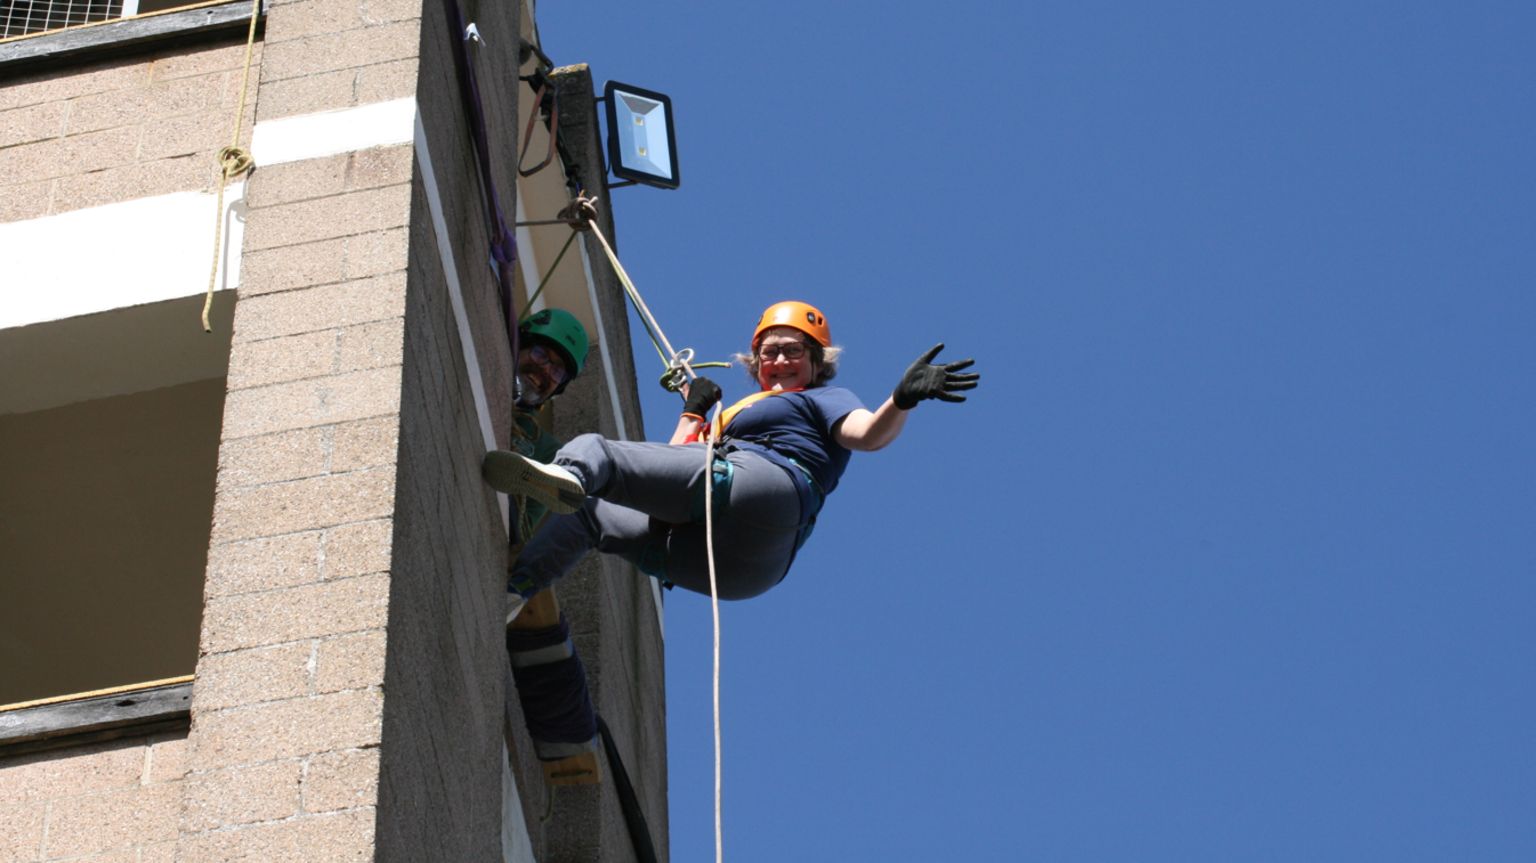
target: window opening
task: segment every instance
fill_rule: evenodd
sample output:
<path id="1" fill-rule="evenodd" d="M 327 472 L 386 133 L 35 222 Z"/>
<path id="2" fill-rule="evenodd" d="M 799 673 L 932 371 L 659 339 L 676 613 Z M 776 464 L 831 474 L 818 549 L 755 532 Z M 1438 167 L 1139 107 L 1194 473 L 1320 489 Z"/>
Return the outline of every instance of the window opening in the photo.
<path id="1" fill-rule="evenodd" d="M 207 4 L 206 2 L 187 2 L 183 0 L 0 0 L 0 39 L 14 38 L 158 12 Z"/>
<path id="2" fill-rule="evenodd" d="M 203 297 L 192 297 L 0 330 L 0 366 L 19 371 L 0 393 L 0 548 L 0 669 L 0 707 L 186 677 L 195 669 L 234 301 L 232 292 L 219 293 L 214 336 L 186 324 L 196 318 Z"/>

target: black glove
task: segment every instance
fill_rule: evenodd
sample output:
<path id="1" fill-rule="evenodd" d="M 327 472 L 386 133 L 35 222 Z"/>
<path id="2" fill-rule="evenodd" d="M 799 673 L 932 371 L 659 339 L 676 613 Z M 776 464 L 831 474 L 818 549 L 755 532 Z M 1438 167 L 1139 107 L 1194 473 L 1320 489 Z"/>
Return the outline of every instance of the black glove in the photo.
<path id="1" fill-rule="evenodd" d="M 706 377 L 699 376 L 688 385 L 688 391 L 682 412 L 703 419 L 709 410 L 721 399 L 722 393 L 718 385 Z"/>
<path id="2" fill-rule="evenodd" d="M 959 374 L 960 370 L 970 367 L 974 361 L 970 359 L 940 365 L 930 363 L 945 346 L 941 342 L 918 358 L 905 373 L 892 394 L 895 405 L 902 410 L 910 410 L 921 400 L 935 398 L 950 402 L 964 402 L 966 397 L 957 394 L 958 391 L 974 389 L 980 379 L 977 373 Z"/>

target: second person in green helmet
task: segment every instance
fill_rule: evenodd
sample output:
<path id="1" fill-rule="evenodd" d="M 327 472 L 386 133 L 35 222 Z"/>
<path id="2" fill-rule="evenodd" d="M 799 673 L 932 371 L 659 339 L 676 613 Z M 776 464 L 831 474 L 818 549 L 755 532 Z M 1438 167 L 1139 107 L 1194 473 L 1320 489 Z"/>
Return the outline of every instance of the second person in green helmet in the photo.
<path id="1" fill-rule="evenodd" d="M 544 309 L 526 318 L 519 327 L 519 349 L 515 370 L 515 400 L 512 420 L 513 450 L 525 457 L 545 464 L 551 461 L 563 442 L 542 428 L 537 419 L 537 411 L 563 391 L 583 369 L 589 348 L 588 334 L 577 317 L 565 309 Z M 536 525 L 547 510 L 537 500 L 528 500 L 523 519 L 529 526 Z"/>

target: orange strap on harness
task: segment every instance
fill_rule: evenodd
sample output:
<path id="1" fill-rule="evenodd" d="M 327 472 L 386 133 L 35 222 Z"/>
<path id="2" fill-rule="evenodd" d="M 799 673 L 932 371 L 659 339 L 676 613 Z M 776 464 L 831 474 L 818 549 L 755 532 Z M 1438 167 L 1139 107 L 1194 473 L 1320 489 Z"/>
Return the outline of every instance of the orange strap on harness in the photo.
<path id="1" fill-rule="evenodd" d="M 719 416 L 717 424 L 709 437 L 719 439 L 722 435 L 724 430 L 736 415 L 753 404 L 767 397 L 793 392 L 800 392 L 801 387 L 787 390 L 766 390 L 751 394 L 743 398 L 722 412 Z M 698 429 L 686 439 L 686 443 L 697 442 L 705 438 L 701 433 L 705 425 L 701 423 Z"/>

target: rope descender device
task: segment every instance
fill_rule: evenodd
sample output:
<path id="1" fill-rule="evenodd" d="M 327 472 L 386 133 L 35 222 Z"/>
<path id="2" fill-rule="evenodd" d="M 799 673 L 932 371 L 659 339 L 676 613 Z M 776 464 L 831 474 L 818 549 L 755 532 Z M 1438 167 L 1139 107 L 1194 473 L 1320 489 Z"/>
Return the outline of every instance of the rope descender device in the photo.
<path id="1" fill-rule="evenodd" d="M 691 364 L 695 351 L 691 348 L 684 348 L 673 355 L 659 381 L 662 387 L 670 392 L 677 392 L 694 376 L 691 372 Z"/>
<path id="2" fill-rule="evenodd" d="M 685 348 L 676 352 L 668 364 L 666 371 L 660 376 L 659 384 L 669 392 L 678 392 L 692 378 L 697 376 L 694 370 L 701 368 L 729 368 L 732 363 L 719 361 L 709 362 L 694 362 L 695 351 L 691 348 Z"/>

